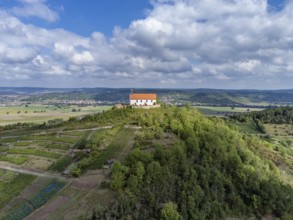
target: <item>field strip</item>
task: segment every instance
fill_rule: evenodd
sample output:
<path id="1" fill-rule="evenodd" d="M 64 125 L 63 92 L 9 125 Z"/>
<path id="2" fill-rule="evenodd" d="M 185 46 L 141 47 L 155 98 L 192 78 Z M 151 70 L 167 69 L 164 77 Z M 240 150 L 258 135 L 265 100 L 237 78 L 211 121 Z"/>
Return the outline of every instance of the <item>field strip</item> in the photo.
<path id="1" fill-rule="evenodd" d="M 97 127 L 93 128 L 81 129 L 67 130 L 70 131 L 93 131 L 103 129 L 112 129 L 113 127 L 113 125 L 110 125 L 108 126 Z"/>
<path id="2" fill-rule="evenodd" d="M 137 130 L 141 130 L 142 128 L 142 126 L 128 125 L 124 125 L 124 128 L 133 129 Z"/>
<path id="3" fill-rule="evenodd" d="M 33 175 L 36 176 L 52 178 L 56 178 L 62 180 L 68 180 L 68 178 L 62 176 L 57 174 L 48 173 L 44 172 L 43 173 L 34 171 L 30 171 L 25 169 L 13 167 L 6 165 L 0 163 L 0 169 L 8 170 L 11 171 L 20 173 Z"/>
<path id="4" fill-rule="evenodd" d="M 107 125 L 109 126 L 105 126 L 90 128 L 80 129 L 66 130 L 62 132 L 71 131 L 94 131 L 102 129 L 112 129 L 113 127 L 113 125 Z M 21 136 L 26 136 L 29 134 L 25 134 L 15 135 L 5 136 L 5 133 L 4 136 L 1 132 L 0 135 L 0 139 L 12 138 L 23 137 Z M 36 133 L 36 136 L 40 135 L 42 133 Z M 65 136 L 69 136 L 67 135 L 65 134 Z"/>

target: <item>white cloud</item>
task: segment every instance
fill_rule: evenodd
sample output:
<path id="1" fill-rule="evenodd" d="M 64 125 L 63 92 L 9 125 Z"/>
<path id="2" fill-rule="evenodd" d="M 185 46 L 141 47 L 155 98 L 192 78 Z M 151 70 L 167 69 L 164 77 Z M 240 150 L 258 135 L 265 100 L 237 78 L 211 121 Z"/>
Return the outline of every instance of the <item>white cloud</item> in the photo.
<path id="1" fill-rule="evenodd" d="M 45 20 L 49 22 L 53 22 L 58 20 L 59 18 L 58 13 L 49 8 L 47 4 L 46 5 L 46 0 L 18 0 L 21 4 L 21 6 L 16 6 L 12 8 L 12 11 L 15 15 L 25 17 L 37 17 Z"/>
<path id="2" fill-rule="evenodd" d="M 256 67 L 261 65 L 261 62 L 257 60 L 246 60 L 248 61 L 240 62 L 236 63 L 237 68 L 244 71 L 252 72 Z"/>
<path id="3" fill-rule="evenodd" d="M 73 63 L 79 65 L 80 65 L 86 64 L 94 62 L 94 58 L 90 52 L 88 51 L 84 51 L 80 53 L 75 53 L 72 58 Z"/>
<path id="4" fill-rule="evenodd" d="M 59 42 L 54 44 L 54 53 L 57 57 L 58 58 L 66 58 L 72 56 L 74 53 L 74 47 L 72 45 L 61 43 L 60 44 Z"/>
<path id="5" fill-rule="evenodd" d="M 44 65 L 45 64 L 45 60 L 44 59 L 41 55 L 37 55 L 33 60 L 34 61 L 32 61 L 34 65 L 40 67 Z"/>
<path id="6" fill-rule="evenodd" d="M 18 48 L 14 48 L 3 46 L 0 45 L 0 62 L 5 63 L 11 64 L 12 65 L 15 63 L 24 63 L 29 62 L 33 60 L 37 53 L 37 51 L 33 48 L 26 47 Z"/>
<path id="7" fill-rule="evenodd" d="M 36 79 L 41 80 L 51 76 L 63 77 L 69 81 L 75 81 L 77 85 L 83 86 L 81 82 L 91 86 L 129 86 L 133 85 L 147 87 L 161 86 L 182 87 L 214 87 L 235 88 L 239 87 L 278 88 L 285 87 L 293 83 L 293 53 L 291 49 L 293 45 L 293 26 L 289 25 L 293 18 L 293 4 L 290 0 L 282 11 L 269 11 L 267 1 L 263 0 L 156 0 L 152 1 L 154 8 L 148 12 L 146 18 L 133 21 L 127 29 L 115 28 L 112 37 L 106 38 L 102 33 L 94 32 L 90 37 L 83 37 L 62 29 L 46 29 L 23 23 L 15 17 L 8 13 L 0 10 L 0 67 L 2 71 L 0 78 L 9 78 L 26 77 L 31 80 Z M 35 5 L 39 4 L 45 6 L 50 10 L 45 0 L 22 0 L 23 6 Z M 262 83 L 269 78 L 272 85 Z"/>

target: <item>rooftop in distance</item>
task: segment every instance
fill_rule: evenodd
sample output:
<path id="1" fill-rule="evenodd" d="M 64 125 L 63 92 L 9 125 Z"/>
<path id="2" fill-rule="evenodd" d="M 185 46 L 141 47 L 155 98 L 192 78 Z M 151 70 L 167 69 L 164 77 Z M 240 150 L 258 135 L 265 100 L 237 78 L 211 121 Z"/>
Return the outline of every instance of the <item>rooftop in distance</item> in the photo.
<path id="1" fill-rule="evenodd" d="M 157 94 L 152 94 L 140 93 L 142 94 L 137 93 L 135 94 L 130 94 L 130 105 L 133 106 L 151 106 L 155 107 L 157 103 Z"/>
<path id="2" fill-rule="evenodd" d="M 143 93 L 145 94 L 134 93 L 136 94 L 130 94 L 130 100 L 156 100 L 157 98 L 157 94 L 149 94 Z"/>

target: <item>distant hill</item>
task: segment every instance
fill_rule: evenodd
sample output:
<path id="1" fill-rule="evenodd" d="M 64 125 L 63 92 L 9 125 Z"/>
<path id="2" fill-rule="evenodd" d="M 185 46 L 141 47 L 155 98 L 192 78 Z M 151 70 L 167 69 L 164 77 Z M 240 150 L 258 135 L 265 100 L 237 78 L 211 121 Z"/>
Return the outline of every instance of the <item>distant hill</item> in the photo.
<path id="1" fill-rule="evenodd" d="M 66 93 L 71 91 L 75 91 L 78 89 L 72 89 L 54 88 L 47 88 L 29 87 L 0 87 L 0 95 L 29 95 L 38 94 L 57 93 Z"/>
<path id="2" fill-rule="evenodd" d="M 232 99 L 232 97 L 225 93 L 209 93 L 199 92 L 201 93 L 197 93 L 194 95 L 190 96 L 189 101 L 206 104 L 221 104 L 225 105 L 238 104 L 242 104 L 239 102 L 237 102 Z"/>
<path id="3" fill-rule="evenodd" d="M 176 104 L 196 104 L 219 105 L 245 106 L 256 105 L 293 105 L 293 90 L 230 90 L 208 89 L 134 89 L 134 92 L 141 93 L 157 93 L 159 98 L 164 102 Z M 98 101 L 109 101 L 113 103 L 127 103 L 131 88 L 64 88 L 66 89 L 58 88 L 33 88 L 25 87 L 21 88 L 5 87 L 0 87 L 0 95 L 27 95 L 30 97 L 25 99 L 25 101 L 37 101 L 41 99 L 44 100 L 61 100 L 92 99 Z"/>

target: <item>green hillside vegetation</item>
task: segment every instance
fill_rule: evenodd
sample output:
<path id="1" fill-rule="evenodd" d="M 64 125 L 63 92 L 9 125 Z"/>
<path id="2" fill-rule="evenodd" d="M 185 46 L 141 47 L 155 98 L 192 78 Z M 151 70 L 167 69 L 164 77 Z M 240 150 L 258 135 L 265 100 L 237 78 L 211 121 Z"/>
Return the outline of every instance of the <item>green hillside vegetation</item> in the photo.
<path id="1" fill-rule="evenodd" d="M 237 115 L 230 116 L 232 123 L 238 125 L 243 131 L 243 127 L 247 126 L 251 127 L 250 133 L 257 132 L 262 133 L 264 138 L 268 141 L 274 144 L 274 148 L 282 154 L 285 155 L 293 156 L 293 134 L 292 130 L 293 126 L 293 107 L 283 107 L 279 108 L 268 109 L 263 111 L 246 113 Z M 293 158 L 289 157 L 287 158 L 291 161 L 291 166 L 293 166 Z"/>
<path id="2" fill-rule="evenodd" d="M 253 129 L 261 134 L 260 136 L 271 144 L 271 148 L 267 149 L 262 152 L 263 156 L 275 162 L 280 169 L 284 171 L 283 175 L 287 180 L 288 182 L 293 183 L 293 134 L 292 130 L 293 122 L 293 107 L 285 107 L 269 109 L 263 111 L 257 112 L 253 112 L 237 115 L 231 116 L 232 123 L 239 125 L 242 131 L 244 127 L 250 126 L 252 128 L 249 133 L 253 133 Z"/>
<path id="3" fill-rule="evenodd" d="M 58 194 L 51 199 L 68 199 L 68 204 L 63 203 L 48 216 L 63 219 L 65 208 L 67 214 L 73 212 L 76 217 L 95 208 L 93 212 L 81 217 L 92 219 L 196 219 L 255 218 L 268 217 L 286 219 L 293 219 L 293 157 L 290 139 L 276 139 L 267 135 L 267 127 L 262 117 L 252 115 L 260 113 L 246 113 L 230 119 L 203 116 L 195 109 L 162 105 L 159 109 L 114 109 L 93 115 L 88 115 L 81 119 L 74 118 L 58 124 L 44 124 L 40 125 L 22 124 L 7 126 L 0 132 L 0 159 L 6 163 L 19 164 L 23 168 L 34 166 L 39 169 L 40 160 L 45 163 L 40 170 L 58 173 L 68 172 L 70 185 L 55 185 L 57 190 L 45 195 L 46 187 L 30 197 L 28 201 L 38 201 L 35 205 L 27 201 L 14 204 L 7 215 L 12 219 L 16 216 L 20 218 L 23 209 L 29 210 L 24 216 L 31 214 L 50 199 L 53 194 Z M 4 170 L 0 170 L 0 191 L 5 192 L 9 182 L 21 185 L 16 193 L 4 199 L 2 204 L 6 203 L 22 191 L 26 187 L 18 182 L 12 182 L 16 173 L 12 172 L 14 176 L 7 175 Z M 115 161 L 114 165 L 106 169 L 105 165 L 109 161 Z M 19 174 L 19 178 L 29 178 L 25 174 Z M 29 185 L 33 179 L 29 179 L 26 184 Z M 58 193 L 63 186 L 66 188 Z M 83 207 L 87 208 L 79 211 Z"/>
<path id="4" fill-rule="evenodd" d="M 226 124 L 222 119 L 214 118 L 206 118 L 200 115 L 197 111 L 186 108 L 166 107 L 164 106 L 160 109 L 146 110 L 136 110 L 130 109 L 114 110 L 98 115 L 90 119 L 104 123 L 108 122 L 121 124 L 125 123 L 143 126 L 135 140 L 134 147 L 123 162 L 118 162 L 113 166 L 110 187 L 118 192 L 118 200 L 108 207 L 99 207 L 93 214 L 93 218 L 98 219 L 114 218 L 119 219 L 168 219 L 168 213 L 177 217 L 173 219 L 223 219 L 229 217 L 248 217 L 269 215 L 289 219 L 293 216 L 293 188 L 284 181 L 276 164 L 277 161 L 272 161 L 269 157 L 273 147 L 269 142 L 262 140 L 255 136 L 244 135 L 234 128 Z M 165 142 L 173 138 L 173 144 Z M 269 156 L 262 156 L 266 152 Z"/>

